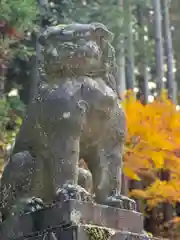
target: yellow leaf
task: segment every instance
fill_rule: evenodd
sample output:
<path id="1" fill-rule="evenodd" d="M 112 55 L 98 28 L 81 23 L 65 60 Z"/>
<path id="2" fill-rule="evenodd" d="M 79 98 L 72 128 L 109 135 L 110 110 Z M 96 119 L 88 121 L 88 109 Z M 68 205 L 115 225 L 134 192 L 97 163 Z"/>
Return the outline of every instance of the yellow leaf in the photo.
<path id="1" fill-rule="evenodd" d="M 140 177 L 131 169 L 124 166 L 123 169 L 124 174 L 128 177 L 134 180 L 141 181 Z"/>
<path id="2" fill-rule="evenodd" d="M 176 224 L 180 224 L 180 217 L 174 217 L 172 220 L 172 222 Z"/>
<path id="3" fill-rule="evenodd" d="M 151 157 L 154 163 L 156 168 L 159 169 L 163 168 L 164 164 L 164 154 L 161 152 L 155 152 L 151 154 Z"/>
<path id="4" fill-rule="evenodd" d="M 147 199 L 148 197 L 147 192 L 143 190 L 135 189 L 133 190 L 128 194 L 132 197 L 136 197 L 137 199 L 137 197 L 141 199 Z"/>

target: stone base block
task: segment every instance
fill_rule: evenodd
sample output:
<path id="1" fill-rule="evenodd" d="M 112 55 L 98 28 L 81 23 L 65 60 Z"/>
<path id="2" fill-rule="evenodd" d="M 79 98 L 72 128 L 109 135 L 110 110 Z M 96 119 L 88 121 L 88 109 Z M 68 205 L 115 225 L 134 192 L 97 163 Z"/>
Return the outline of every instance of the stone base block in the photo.
<path id="1" fill-rule="evenodd" d="M 78 238 L 61 237 L 56 239 L 87 239 L 87 237 L 82 238 L 83 234 L 82 227 L 78 226 L 94 225 L 100 228 L 105 228 L 114 229 L 118 232 L 119 236 L 126 234 L 123 232 L 127 232 L 135 234 L 141 234 L 143 230 L 143 217 L 140 213 L 128 210 L 120 209 L 115 208 L 102 205 L 87 203 L 83 202 L 79 202 L 75 200 L 71 200 L 69 201 L 63 202 L 49 208 L 44 209 L 33 213 L 24 215 L 20 217 L 13 217 L 4 222 L 0 226 L 0 240 L 19 239 L 32 239 L 28 237 L 34 234 L 44 234 L 44 230 L 47 235 L 49 230 L 54 229 L 64 236 L 64 234 L 68 234 L 68 236 L 72 234 L 78 235 Z M 49 239 L 55 240 L 52 235 Z M 117 239 L 118 237 L 112 238 Z M 42 239 L 38 237 L 37 239 Z M 44 240 L 47 238 L 43 238 Z"/>
<path id="2" fill-rule="evenodd" d="M 42 231 L 30 234 L 29 236 L 24 237 L 16 238 L 16 240 L 155 240 L 155 238 L 151 238 L 145 235 L 141 234 L 136 234 L 128 232 L 122 231 L 117 231 L 110 229 L 106 228 L 102 228 L 92 225 L 80 225 L 78 226 L 70 226 L 58 227 L 54 229 L 46 229 L 46 231 Z"/>

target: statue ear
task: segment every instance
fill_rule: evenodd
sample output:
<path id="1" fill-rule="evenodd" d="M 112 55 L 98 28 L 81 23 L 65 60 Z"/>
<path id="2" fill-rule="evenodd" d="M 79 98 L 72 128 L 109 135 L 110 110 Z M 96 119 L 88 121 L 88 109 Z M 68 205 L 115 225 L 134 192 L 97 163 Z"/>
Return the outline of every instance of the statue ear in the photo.
<path id="1" fill-rule="evenodd" d="M 49 28 L 50 30 L 49 26 L 47 29 L 43 31 L 43 34 L 42 32 L 38 39 L 38 42 L 42 45 L 44 46 L 46 43 L 46 41 L 49 35 Z"/>
<path id="2" fill-rule="evenodd" d="M 95 33 L 100 36 L 104 38 L 104 39 L 110 41 L 108 42 L 112 42 L 113 38 L 114 38 L 114 34 L 108 30 L 106 26 L 100 23 L 92 23 Z"/>
<path id="3" fill-rule="evenodd" d="M 60 25 L 48 27 L 41 35 L 38 40 L 41 45 L 45 45 L 47 39 L 51 36 L 59 36 L 57 35 L 61 36 L 62 34 L 62 40 L 63 38 L 63 31 L 66 25 L 64 25 L 60 24 Z"/>

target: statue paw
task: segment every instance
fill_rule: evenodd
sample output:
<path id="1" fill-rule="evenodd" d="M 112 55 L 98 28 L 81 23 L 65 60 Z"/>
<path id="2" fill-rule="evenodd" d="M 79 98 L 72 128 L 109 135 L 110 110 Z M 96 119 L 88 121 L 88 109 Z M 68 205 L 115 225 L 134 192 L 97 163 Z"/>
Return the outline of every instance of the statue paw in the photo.
<path id="1" fill-rule="evenodd" d="M 119 197 L 123 202 L 123 204 L 124 208 L 129 210 L 136 211 L 137 209 L 135 200 L 132 199 L 126 196 L 122 195 L 119 196 Z"/>
<path id="2" fill-rule="evenodd" d="M 39 198 L 33 197 L 29 199 L 28 198 L 26 202 L 26 206 L 25 210 L 29 212 L 30 210 L 30 212 L 34 212 L 38 210 L 42 209 L 46 207 L 42 200 Z"/>
<path id="3" fill-rule="evenodd" d="M 63 188 L 58 190 L 56 194 L 56 197 L 55 202 L 62 201 L 66 201 L 71 199 L 75 199 L 79 201 L 92 202 L 93 202 L 93 198 L 91 194 L 85 190 L 85 189 L 78 185 L 65 184 Z"/>
<path id="4" fill-rule="evenodd" d="M 116 196 L 112 196 L 108 197 L 106 201 L 105 202 L 106 205 L 114 207 L 123 209 L 132 210 L 136 211 L 136 202 L 134 200 L 122 195 L 114 195 Z"/>
<path id="5" fill-rule="evenodd" d="M 109 206 L 123 209 L 124 208 L 123 203 L 123 201 L 119 198 L 113 196 L 109 196 L 104 203 L 104 204 Z"/>
<path id="6" fill-rule="evenodd" d="M 37 211 L 38 210 L 42 209 L 46 206 L 45 205 L 41 199 L 39 198 L 33 197 L 31 198 L 24 198 L 19 200 L 12 208 L 11 215 L 21 215 Z"/>

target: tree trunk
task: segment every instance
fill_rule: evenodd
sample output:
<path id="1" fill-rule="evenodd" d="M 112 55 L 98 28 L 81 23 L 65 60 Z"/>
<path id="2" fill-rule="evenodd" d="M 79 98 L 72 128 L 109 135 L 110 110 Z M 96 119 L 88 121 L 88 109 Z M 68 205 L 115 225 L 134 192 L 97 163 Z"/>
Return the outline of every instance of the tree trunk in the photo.
<path id="1" fill-rule="evenodd" d="M 6 74 L 7 67 L 5 63 L 4 63 L 2 59 L 2 63 L 0 58 L 0 98 L 3 97 L 5 84 Z"/>
<path id="2" fill-rule="evenodd" d="M 118 85 L 117 88 L 120 96 L 123 96 L 126 90 L 125 72 L 125 58 L 123 50 L 123 48 L 122 48 L 120 53 L 118 54 L 117 59 L 117 81 Z"/>
<path id="3" fill-rule="evenodd" d="M 135 83 L 134 64 L 134 54 L 133 37 L 132 18 L 132 13 L 131 8 L 132 4 L 131 0 L 125 0 L 124 3 L 124 12 L 126 16 L 125 23 L 124 21 L 125 32 L 126 30 L 125 37 L 125 46 L 126 72 L 126 84 L 128 91 L 129 89 L 133 90 L 134 88 Z"/>
<path id="4" fill-rule="evenodd" d="M 31 77 L 30 75 L 31 81 L 30 93 L 30 97 L 29 101 L 31 101 L 36 93 L 37 91 L 37 87 L 40 80 L 39 68 L 39 64 L 41 60 L 41 50 L 40 45 L 38 41 L 38 34 L 33 34 L 33 37 L 32 41 L 33 41 L 36 53 L 36 55 L 31 58 Z M 38 0 L 38 3 L 40 8 L 46 6 L 48 4 L 48 0 Z M 42 20 L 41 18 L 39 23 L 40 27 L 40 32 L 43 31 L 42 24 Z"/>
<path id="5" fill-rule="evenodd" d="M 164 60 L 163 45 L 162 30 L 162 26 L 161 22 L 162 20 L 161 11 L 161 7 L 160 0 L 152 0 L 154 13 L 154 25 L 155 33 L 156 51 L 156 75 L 157 91 L 159 95 L 164 87 L 163 81 L 164 75 Z"/>
<path id="6" fill-rule="evenodd" d="M 165 55 L 165 59 L 167 66 L 167 82 L 168 96 L 175 104 L 176 102 L 176 87 L 174 75 L 173 70 L 173 54 L 172 39 L 170 25 L 169 13 L 169 9 L 168 4 L 169 6 L 169 0 L 161 0 L 161 8 L 163 19 L 163 27 L 164 43 Z M 173 219 L 174 210 L 172 205 L 168 203 L 164 203 L 163 205 L 164 219 L 163 219 L 165 223 L 168 222 Z M 170 172 L 167 170 L 162 170 L 161 177 L 162 180 L 168 181 L 170 178 Z M 168 234 L 170 230 L 169 228 L 165 228 L 164 230 L 168 237 Z"/>
<path id="7" fill-rule="evenodd" d="M 140 60 L 139 69 L 140 75 L 141 77 L 139 86 L 140 90 L 140 99 L 143 104 L 147 104 L 148 102 L 148 97 L 149 93 L 148 86 L 148 72 L 147 67 L 148 67 L 146 55 L 145 43 L 143 31 L 139 35 L 139 40 L 141 44 L 142 48 L 140 56 Z M 138 24 L 141 30 L 145 29 L 144 28 L 144 12 L 141 4 L 138 4 L 137 7 L 137 14 Z"/>
<path id="8" fill-rule="evenodd" d="M 165 59 L 167 66 L 167 81 L 168 97 L 174 101 L 172 102 L 176 102 L 176 90 L 174 74 L 173 69 L 173 53 L 172 40 L 169 15 L 169 10 L 168 6 L 169 4 L 169 0 L 161 0 L 162 11 L 163 21 L 163 27 L 164 43 L 165 55 Z"/>
<path id="9" fill-rule="evenodd" d="M 37 91 L 37 85 L 40 79 L 39 70 L 39 60 L 40 48 L 38 43 L 37 36 L 34 32 L 32 38 L 33 46 L 35 49 L 36 55 L 33 55 L 30 60 L 30 87 L 29 102 L 31 102 L 33 98 Z"/>
<path id="10" fill-rule="evenodd" d="M 120 47 L 121 45 L 119 52 L 117 54 L 117 79 L 116 81 L 118 86 L 117 87 L 118 91 L 120 96 L 123 96 L 125 92 L 126 88 L 125 75 L 125 59 L 124 44 L 124 40 L 121 36 L 120 39 Z M 124 4 L 124 0 L 118 0 L 118 3 L 120 7 L 120 9 L 123 9 Z M 123 22 L 124 24 L 124 20 L 123 18 Z"/>

